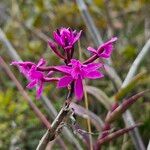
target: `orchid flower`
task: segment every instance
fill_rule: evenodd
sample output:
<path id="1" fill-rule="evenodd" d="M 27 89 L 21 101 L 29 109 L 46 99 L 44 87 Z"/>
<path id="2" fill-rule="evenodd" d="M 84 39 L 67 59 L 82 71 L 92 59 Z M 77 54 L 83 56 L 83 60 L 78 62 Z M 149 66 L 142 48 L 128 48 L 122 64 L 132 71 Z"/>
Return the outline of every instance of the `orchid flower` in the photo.
<path id="1" fill-rule="evenodd" d="M 81 31 L 78 33 L 75 29 L 74 31 L 70 28 L 60 28 L 59 30 L 58 28 L 56 32 L 55 30 L 53 34 L 54 38 L 54 39 L 58 45 L 62 47 L 63 49 L 68 50 L 72 49 L 75 43 L 80 37 L 82 31 Z"/>
<path id="2" fill-rule="evenodd" d="M 54 53 L 60 58 L 65 60 L 66 61 L 67 59 L 67 63 L 70 62 L 71 57 L 72 58 L 74 50 L 74 45 L 80 37 L 82 31 L 78 32 L 75 29 L 74 31 L 69 28 L 59 28 L 61 29 L 57 29 L 57 31 L 54 31 L 53 36 L 56 43 L 53 42 L 49 40 L 48 43 L 48 44 Z M 59 51 L 57 47 L 58 44 L 58 46 L 62 47 L 65 51 L 65 55 L 64 57 L 60 51 Z M 55 44 L 57 43 L 57 45 Z"/>
<path id="3" fill-rule="evenodd" d="M 26 61 L 28 62 L 19 62 L 15 61 L 10 64 L 14 65 L 18 67 L 21 73 L 23 73 L 24 76 L 28 79 L 29 83 L 28 82 L 27 88 L 31 89 L 35 87 L 37 88 L 36 93 L 36 98 L 39 99 L 42 93 L 43 89 L 44 82 L 46 79 L 50 81 L 50 78 L 47 79 L 45 76 L 46 75 L 42 72 L 37 70 L 37 68 L 45 65 L 46 63 L 46 62 L 42 57 L 42 60 L 41 58 L 37 64 L 36 64 Z M 48 75 L 50 74 L 49 72 Z"/>
<path id="4" fill-rule="evenodd" d="M 100 63 L 90 63 L 86 65 L 82 64 L 79 60 L 73 59 L 71 59 L 71 64 L 70 62 L 69 66 L 63 66 L 65 65 L 54 67 L 58 70 L 66 74 L 58 81 L 58 88 L 66 87 L 71 83 L 74 81 L 74 89 L 75 95 L 78 100 L 81 100 L 83 96 L 83 84 L 82 80 L 86 78 L 93 79 L 102 78 L 103 76 L 103 74 L 97 70 L 103 65 Z"/>
<path id="5" fill-rule="evenodd" d="M 113 38 L 99 46 L 97 50 L 91 47 L 88 47 L 87 49 L 97 55 L 102 58 L 106 58 L 106 59 L 110 57 L 113 50 L 113 44 L 117 39 L 117 37 L 113 37 Z"/>

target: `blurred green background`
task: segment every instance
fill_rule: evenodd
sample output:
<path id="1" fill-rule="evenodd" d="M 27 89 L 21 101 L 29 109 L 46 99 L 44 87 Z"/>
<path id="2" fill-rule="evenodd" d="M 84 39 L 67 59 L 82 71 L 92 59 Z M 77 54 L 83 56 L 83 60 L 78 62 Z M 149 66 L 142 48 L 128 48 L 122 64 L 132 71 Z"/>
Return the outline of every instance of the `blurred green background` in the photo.
<path id="1" fill-rule="evenodd" d="M 15 49 L 22 59 L 37 62 L 40 57 L 44 57 L 50 65 L 60 64 L 61 62 L 54 54 L 47 45 L 47 39 L 52 37 L 53 31 L 60 27 L 70 27 L 77 30 L 83 30 L 80 42 L 83 53 L 83 57 L 87 58 L 89 55 L 85 48 L 94 45 L 93 41 L 83 20 L 75 0 L 6 0 L 0 0 L 0 26 Z M 104 41 L 113 36 L 117 36 L 118 40 L 112 56 L 113 66 L 124 81 L 124 79 L 132 63 L 150 36 L 150 1 L 148 0 L 85 0 L 87 6 L 96 26 L 100 32 Z M 10 79 L 2 68 L 0 68 L 0 150 L 14 150 L 18 147 L 23 150 L 30 150 L 35 149 L 39 140 L 45 131 L 45 127 L 41 123 L 30 108 L 14 84 Z M 132 106 L 131 110 L 136 121 L 137 122 L 142 122 L 143 124 L 139 129 L 145 145 L 147 145 L 150 137 L 150 108 L 149 97 L 147 95 Z M 44 93 L 51 101 L 56 110 L 59 111 L 65 99 L 65 90 L 57 90 L 55 84 L 47 84 L 44 89 Z M 112 82 L 107 77 L 99 82 L 95 81 L 90 81 L 89 84 L 99 88 L 105 92 L 109 96 L 111 101 L 115 91 Z M 89 95 L 90 110 L 102 118 L 106 115 L 107 110 L 93 96 Z M 53 119 L 48 114 L 41 101 L 35 100 L 35 90 L 26 90 L 29 94 L 34 102 L 51 122 Z M 123 142 L 123 137 L 104 145 L 103 149 L 119 150 Z M 7 53 L 7 47 L 0 41 L 0 54 L 9 65 L 12 60 Z M 134 89 L 128 94 L 131 95 L 150 87 L 149 80 L 138 85 L 135 85 Z M 148 74 L 150 70 L 150 54 L 142 63 L 138 72 L 147 71 Z M 16 68 L 10 67 L 13 72 L 25 88 L 27 83 L 26 79 L 22 76 Z M 125 150 L 133 150 L 134 148 L 130 138 L 127 134 L 126 141 Z M 80 122 L 81 126 L 86 129 L 85 120 L 77 116 L 77 122 Z M 116 128 L 124 127 L 124 122 L 120 119 L 115 124 Z M 64 140 L 69 149 L 73 149 L 70 143 L 66 140 Z M 59 145 L 54 144 L 53 149 L 61 149 Z M 78 47 L 76 46 L 75 56 L 78 57 Z M 84 101 L 79 104 L 84 106 Z M 82 145 L 83 143 L 78 139 Z M 93 126 L 93 132 L 95 129 Z"/>

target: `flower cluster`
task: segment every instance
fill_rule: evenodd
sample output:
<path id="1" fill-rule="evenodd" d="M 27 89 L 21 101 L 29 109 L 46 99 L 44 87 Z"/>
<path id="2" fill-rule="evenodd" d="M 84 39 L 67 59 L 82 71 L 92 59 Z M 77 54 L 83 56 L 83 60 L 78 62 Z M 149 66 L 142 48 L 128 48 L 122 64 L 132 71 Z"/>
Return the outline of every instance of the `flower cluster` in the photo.
<path id="1" fill-rule="evenodd" d="M 103 78 L 103 74 L 98 70 L 103 66 L 103 63 L 95 63 L 94 61 L 98 58 L 102 58 L 106 59 L 110 57 L 113 49 L 113 43 L 118 39 L 115 37 L 99 46 L 97 50 L 95 48 L 89 47 L 86 49 L 91 52 L 92 52 L 92 56 L 88 59 L 86 61 L 82 62 L 80 60 L 73 58 L 74 51 L 74 47 L 75 43 L 79 40 L 82 31 L 78 32 L 69 28 L 61 28 L 59 29 L 53 33 L 54 40 L 55 42 L 48 41 L 48 44 L 53 52 L 57 55 L 58 58 L 63 59 L 65 64 L 64 65 L 56 66 L 48 66 L 47 67 L 46 62 L 42 57 L 40 60 L 37 64 L 28 61 L 26 62 L 17 62 L 15 61 L 11 64 L 17 66 L 22 74 L 26 77 L 29 82 L 28 86 L 26 87 L 30 89 L 36 87 L 37 89 L 37 98 L 40 98 L 41 95 L 43 90 L 43 86 L 45 82 L 51 82 L 56 81 L 57 83 L 57 87 L 60 88 L 67 87 L 72 84 L 74 85 L 74 92 L 77 99 L 77 100 L 81 100 L 83 96 L 83 80 L 87 78 L 90 79 L 94 79 Z M 53 72 L 59 72 L 64 75 L 63 76 L 58 78 L 59 77 L 52 77 Z M 62 50 L 59 49 L 61 48 Z"/>

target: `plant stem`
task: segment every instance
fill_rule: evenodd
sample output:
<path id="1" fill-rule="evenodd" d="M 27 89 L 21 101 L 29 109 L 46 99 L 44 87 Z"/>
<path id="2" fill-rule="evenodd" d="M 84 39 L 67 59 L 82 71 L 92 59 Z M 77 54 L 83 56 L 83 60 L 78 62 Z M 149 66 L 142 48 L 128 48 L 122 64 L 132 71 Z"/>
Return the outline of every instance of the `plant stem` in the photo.
<path id="1" fill-rule="evenodd" d="M 70 110 L 69 108 L 73 92 L 73 86 L 74 86 L 72 82 L 70 88 L 68 88 L 68 92 L 69 91 L 67 96 L 66 99 L 64 106 L 63 106 L 58 114 L 51 125 L 51 128 L 47 130 L 45 134 L 44 134 L 37 147 L 36 150 L 45 150 L 46 147 L 48 143 L 49 142 L 55 139 L 57 134 L 57 133 L 61 127 L 62 126 L 60 126 L 64 119 L 68 117 L 67 116 Z"/>
<path id="2" fill-rule="evenodd" d="M 86 89 L 86 84 L 84 80 L 83 83 L 84 91 L 85 103 L 85 107 L 87 111 L 89 110 L 88 103 L 88 101 Z M 80 41 L 78 41 L 79 54 L 79 58 L 82 62 L 83 58 L 82 55 L 82 51 L 80 43 Z M 92 133 L 90 120 L 88 115 L 88 118 L 85 120 L 87 120 L 88 132 L 91 133 Z M 90 150 L 93 150 L 93 147 L 92 136 L 93 135 L 89 134 L 90 146 Z"/>
<path id="3" fill-rule="evenodd" d="M 95 147 L 95 150 L 99 150 L 102 144 L 105 144 L 103 143 L 111 141 L 117 138 L 118 137 L 122 136 L 124 134 L 129 132 L 130 131 L 131 131 L 136 127 L 142 124 L 136 124 L 130 127 L 121 129 L 112 133 L 105 137 L 101 139 L 98 139 L 97 144 Z"/>
<path id="4" fill-rule="evenodd" d="M 89 108 L 88 103 L 87 93 L 85 87 L 86 89 L 85 83 L 84 81 L 84 91 L 85 103 L 85 107 L 87 110 L 88 112 Z M 89 117 L 87 119 L 88 132 L 91 133 L 92 133 L 91 127 L 91 123 Z M 90 150 L 93 150 L 93 147 L 92 136 L 93 135 L 89 134 L 90 144 Z"/>

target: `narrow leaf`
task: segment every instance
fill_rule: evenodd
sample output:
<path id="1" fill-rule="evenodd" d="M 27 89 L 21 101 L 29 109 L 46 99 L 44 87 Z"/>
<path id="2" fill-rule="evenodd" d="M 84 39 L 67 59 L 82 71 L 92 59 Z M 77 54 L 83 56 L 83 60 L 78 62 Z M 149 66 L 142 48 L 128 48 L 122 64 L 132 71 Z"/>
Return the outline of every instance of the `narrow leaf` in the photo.
<path id="1" fill-rule="evenodd" d="M 128 85 L 118 91 L 118 92 L 115 96 L 115 100 L 118 101 L 122 99 L 132 90 L 138 85 L 139 85 L 140 81 L 146 78 L 147 78 L 146 73 L 147 72 L 144 72 L 140 73 L 134 77 Z"/>
<path id="2" fill-rule="evenodd" d="M 137 101 L 140 97 L 144 96 L 145 93 L 149 91 L 150 90 L 146 90 L 146 91 L 141 92 L 137 94 L 136 94 L 133 96 L 123 101 L 123 103 L 118 106 L 114 111 L 109 111 L 109 112 L 106 117 L 105 122 L 110 123 L 111 123 L 121 116 L 129 107 Z"/>
<path id="3" fill-rule="evenodd" d="M 89 116 L 89 118 L 98 131 L 101 131 L 101 127 L 102 128 L 104 124 L 102 120 L 99 118 L 101 117 L 99 117 L 92 112 L 88 110 L 87 110 L 81 106 L 78 105 L 72 102 L 71 102 L 69 107 L 73 109 L 75 114 L 83 118 L 86 118 L 86 120 Z"/>
<path id="4" fill-rule="evenodd" d="M 115 139 L 123 135 L 123 134 L 127 133 L 132 130 L 136 127 L 140 126 L 142 124 L 134 124 L 136 125 L 127 128 L 121 129 L 108 135 L 108 136 L 103 137 L 105 138 L 99 139 L 98 139 L 95 145 L 95 149 L 98 150 L 99 150 L 101 145 L 105 143 Z"/>

